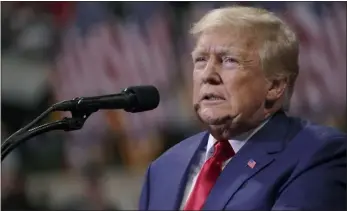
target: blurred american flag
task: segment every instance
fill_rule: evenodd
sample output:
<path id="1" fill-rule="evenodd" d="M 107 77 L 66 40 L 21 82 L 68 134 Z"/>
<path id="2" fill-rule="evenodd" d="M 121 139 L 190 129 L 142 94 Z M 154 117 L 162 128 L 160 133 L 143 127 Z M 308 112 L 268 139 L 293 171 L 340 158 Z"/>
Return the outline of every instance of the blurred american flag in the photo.
<path id="1" fill-rule="evenodd" d="M 165 102 L 165 91 L 169 90 L 170 82 L 173 76 L 172 43 L 167 20 L 163 13 L 156 12 L 144 22 L 140 29 L 139 24 L 129 19 L 125 21 L 117 20 L 105 8 L 105 4 L 98 2 L 77 2 L 72 20 L 69 22 L 62 37 L 61 49 L 56 61 L 56 70 L 53 76 L 52 84 L 54 88 L 57 101 L 69 99 L 80 96 L 89 96 L 116 93 L 129 86 L 150 84 L 156 86 L 161 93 L 162 98 L 159 107 L 152 111 L 134 114 L 128 113 L 121 113 L 122 117 L 120 121 L 115 121 L 118 125 L 114 126 L 124 129 L 129 139 L 136 139 L 148 136 L 160 126 L 170 111 L 170 104 Z M 86 153 L 75 153 L 79 151 L 90 142 L 91 144 L 99 142 L 105 134 L 106 129 L 111 127 L 107 124 L 108 113 L 100 111 L 93 114 L 88 120 L 82 130 L 71 133 L 71 138 L 75 140 L 76 146 L 75 150 L 69 143 L 68 150 L 70 155 L 75 157 L 70 160 L 78 160 L 78 154 L 82 154 L 81 161 L 75 161 L 82 163 Z"/>
<path id="2" fill-rule="evenodd" d="M 331 115 L 336 116 L 345 114 L 346 108 L 346 11 L 346 2 L 332 2 L 326 3 L 300 2 L 294 3 L 287 3 L 288 7 L 287 11 L 284 15 L 284 17 L 297 33 L 300 40 L 300 69 L 292 102 L 291 112 L 317 120 L 327 118 Z"/>

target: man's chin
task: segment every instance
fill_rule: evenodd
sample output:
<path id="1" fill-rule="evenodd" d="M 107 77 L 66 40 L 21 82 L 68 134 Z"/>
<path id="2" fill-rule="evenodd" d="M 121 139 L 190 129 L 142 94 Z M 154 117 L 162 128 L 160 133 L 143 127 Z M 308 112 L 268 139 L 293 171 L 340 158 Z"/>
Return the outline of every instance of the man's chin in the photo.
<path id="1" fill-rule="evenodd" d="M 199 117 L 202 122 L 207 126 L 210 133 L 217 139 L 222 140 L 222 139 L 227 140 L 234 136 L 235 136 L 239 135 L 238 126 L 238 120 L 239 115 L 233 116 L 228 115 L 226 116 L 222 116 L 217 118 L 205 117 Z"/>
<path id="2" fill-rule="evenodd" d="M 209 107 L 201 106 L 200 104 L 196 104 L 195 103 L 194 108 L 198 117 L 200 121 L 206 125 L 223 125 L 229 123 L 233 120 L 235 116 L 230 114 L 228 111 L 230 111 L 230 109 L 217 109 Z"/>
<path id="3" fill-rule="evenodd" d="M 228 123 L 233 119 L 232 117 L 228 115 L 220 116 L 212 116 L 198 115 L 200 120 L 205 124 L 208 125 L 215 126 L 224 125 Z"/>

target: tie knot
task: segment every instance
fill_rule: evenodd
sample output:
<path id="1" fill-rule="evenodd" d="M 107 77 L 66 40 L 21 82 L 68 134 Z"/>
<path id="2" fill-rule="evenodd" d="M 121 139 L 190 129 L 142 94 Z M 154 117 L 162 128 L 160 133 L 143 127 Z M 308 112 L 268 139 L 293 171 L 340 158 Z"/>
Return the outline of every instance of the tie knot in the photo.
<path id="1" fill-rule="evenodd" d="M 214 146 L 214 152 L 213 157 L 217 157 L 215 158 L 220 159 L 223 161 L 225 161 L 227 160 L 235 155 L 235 153 L 232 147 L 228 141 L 217 141 Z"/>

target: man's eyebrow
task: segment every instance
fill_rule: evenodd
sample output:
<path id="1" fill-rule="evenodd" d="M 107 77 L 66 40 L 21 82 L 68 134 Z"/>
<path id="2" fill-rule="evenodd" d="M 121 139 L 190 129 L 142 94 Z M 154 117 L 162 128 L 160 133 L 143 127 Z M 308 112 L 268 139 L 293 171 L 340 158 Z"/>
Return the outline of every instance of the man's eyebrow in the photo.
<path id="1" fill-rule="evenodd" d="M 216 54 L 223 56 L 225 55 L 229 55 L 237 57 L 239 57 L 241 53 L 241 50 L 236 48 L 234 49 L 230 47 L 222 47 L 214 50 Z M 191 56 L 193 57 L 195 56 L 209 54 L 209 50 L 206 48 L 196 48 L 191 52 Z"/>
<path id="2" fill-rule="evenodd" d="M 207 54 L 208 50 L 207 52 L 207 49 L 201 48 L 196 48 L 191 52 L 191 56 L 194 56 L 203 54 Z"/>

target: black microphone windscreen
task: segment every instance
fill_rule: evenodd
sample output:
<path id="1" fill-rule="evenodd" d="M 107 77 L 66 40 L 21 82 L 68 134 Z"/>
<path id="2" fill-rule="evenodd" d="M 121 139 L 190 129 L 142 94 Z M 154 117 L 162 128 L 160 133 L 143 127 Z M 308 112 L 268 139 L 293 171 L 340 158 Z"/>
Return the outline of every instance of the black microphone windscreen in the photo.
<path id="1" fill-rule="evenodd" d="M 133 86 L 128 88 L 123 91 L 126 93 L 131 93 L 135 95 L 136 101 L 135 105 L 130 109 L 126 109 L 126 111 L 131 112 L 139 112 L 151 110 L 155 109 L 159 104 L 160 98 L 159 92 L 156 87 L 148 85 L 146 86 Z"/>

